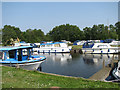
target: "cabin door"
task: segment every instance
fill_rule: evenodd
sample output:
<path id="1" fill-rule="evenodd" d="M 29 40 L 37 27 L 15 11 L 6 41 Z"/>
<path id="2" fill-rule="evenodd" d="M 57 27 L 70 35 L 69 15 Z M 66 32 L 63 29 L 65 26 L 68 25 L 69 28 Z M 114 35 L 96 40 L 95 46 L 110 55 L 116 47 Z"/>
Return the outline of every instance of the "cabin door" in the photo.
<path id="1" fill-rule="evenodd" d="M 18 57 L 18 61 L 22 61 L 22 50 L 18 50 L 18 55 L 19 53 Z"/>

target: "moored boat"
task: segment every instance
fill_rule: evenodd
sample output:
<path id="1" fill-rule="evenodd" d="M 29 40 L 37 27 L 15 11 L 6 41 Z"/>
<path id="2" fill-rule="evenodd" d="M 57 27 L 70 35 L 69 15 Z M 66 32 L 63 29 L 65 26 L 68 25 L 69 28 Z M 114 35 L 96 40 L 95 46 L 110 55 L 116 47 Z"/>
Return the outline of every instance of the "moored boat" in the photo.
<path id="1" fill-rule="evenodd" d="M 56 42 L 52 43 L 41 43 L 40 46 L 41 47 L 33 48 L 33 51 L 35 51 L 39 53 L 65 53 L 70 52 L 70 51 L 72 47 L 67 45 L 67 43 L 61 42 Z"/>
<path id="2" fill-rule="evenodd" d="M 86 42 L 83 44 L 82 51 L 83 53 L 96 54 L 112 54 L 120 52 L 119 51 L 119 47 L 112 47 L 107 43 L 98 43 L 90 42 Z"/>
<path id="3" fill-rule="evenodd" d="M 113 70 L 112 75 L 113 75 L 115 79 L 120 79 L 120 60 L 118 63 L 118 66 Z"/>
<path id="4" fill-rule="evenodd" d="M 18 66 L 22 68 L 23 67 L 24 68 L 25 67 L 29 67 L 30 70 L 37 69 L 39 66 L 46 58 L 43 56 L 32 55 L 32 48 L 34 47 L 30 46 L 22 46 L 18 47 L 1 47 L 0 50 L 0 64 L 10 66 Z M 24 50 L 26 51 L 28 52 L 24 52 Z"/>

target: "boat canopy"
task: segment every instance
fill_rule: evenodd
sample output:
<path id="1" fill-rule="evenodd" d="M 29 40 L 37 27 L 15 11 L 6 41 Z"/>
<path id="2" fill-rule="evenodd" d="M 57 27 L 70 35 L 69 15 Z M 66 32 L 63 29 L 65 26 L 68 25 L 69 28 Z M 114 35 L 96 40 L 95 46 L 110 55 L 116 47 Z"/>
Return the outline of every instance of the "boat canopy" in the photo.
<path id="1" fill-rule="evenodd" d="M 53 43 L 42 43 L 39 45 L 50 45 L 55 44 L 66 43 L 64 42 L 55 42 Z"/>
<path id="2" fill-rule="evenodd" d="M 31 51 L 33 50 L 29 50 L 33 48 L 32 46 L 21 46 L 19 47 L 1 47 L 0 50 L 1 56 L 0 54 L 1 59 L 5 60 L 9 59 L 8 60 L 12 59 L 20 61 L 27 60 L 31 57 Z M 26 52 L 27 50 L 27 55 L 25 55 L 25 49 L 27 49 Z M 24 51 L 23 52 L 23 50 L 24 50 Z M 23 53 L 24 53 L 24 54 L 23 55 Z"/>
<path id="3" fill-rule="evenodd" d="M 33 48 L 33 46 L 22 46 L 18 47 L 0 47 L 0 51 L 7 51 L 19 49 L 24 49 Z"/>
<path id="4" fill-rule="evenodd" d="M 94 46 L 94 42 L 90 41 L 87 42 L 86 41 L 83 45 L 83 48 L 92 48 Z"/>
<path id="5" fill-rule="evenodd" d="M 80 40 L 75 40 L 77 41 L 74 41 L 73 45 L 77 45 L 78 42 L 80 42 Z"/>

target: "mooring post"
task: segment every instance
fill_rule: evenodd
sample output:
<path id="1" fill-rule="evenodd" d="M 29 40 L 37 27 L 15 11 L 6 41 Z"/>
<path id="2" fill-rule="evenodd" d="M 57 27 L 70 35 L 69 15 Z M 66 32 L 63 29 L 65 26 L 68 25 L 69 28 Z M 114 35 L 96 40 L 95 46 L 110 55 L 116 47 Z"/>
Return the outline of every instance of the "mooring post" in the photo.
<path id="1" fill-rule="evenodd" d="M 111 67 L 113 68 L 114 66 L 114 53 L 112 57 Z"/>
<path id="2" fill-rule="evenodd" d="M 76 53 L 76 50 L 74 50 L 74 53 Z"/>
<path id="3" fill-rule="evenodd" d="M 16 68 L 19 68 L 19 66 L 17 62 Z"/>
<path id="4" fill-rule="evenodd" d="M 103 58 L 103 68 L 105 68 L 105 60 Z"/>

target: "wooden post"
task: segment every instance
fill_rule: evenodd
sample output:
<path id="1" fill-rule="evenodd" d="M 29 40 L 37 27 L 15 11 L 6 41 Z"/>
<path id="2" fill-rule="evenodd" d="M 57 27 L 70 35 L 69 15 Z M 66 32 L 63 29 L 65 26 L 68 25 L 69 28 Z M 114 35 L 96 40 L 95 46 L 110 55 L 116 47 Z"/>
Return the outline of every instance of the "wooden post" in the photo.
<path id="1" fill-rule="evenodd" d="M 103 68 L 105 68 L 105 60 L 103 58 Z"/>
<path id="2" fill-rule="evenodd" d="M 114 53 L 112 57 L 111 67 L 113 68 L 114 66 Z"/>

